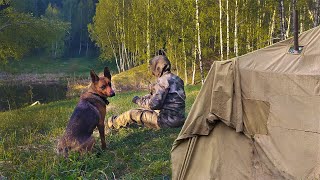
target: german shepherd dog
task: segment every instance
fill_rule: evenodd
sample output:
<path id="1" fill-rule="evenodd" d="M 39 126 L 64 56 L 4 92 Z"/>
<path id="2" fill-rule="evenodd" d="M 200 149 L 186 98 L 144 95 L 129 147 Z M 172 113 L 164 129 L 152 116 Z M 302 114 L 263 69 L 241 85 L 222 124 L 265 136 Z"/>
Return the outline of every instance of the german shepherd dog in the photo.
<path id="1" fill-rule="evenodd" d="M 109 103 L 107 97 L 115 96 L 115 93 L 111 87 L 111 75 L 108 67 L 104 67 L 104 77 L 99 77 L 92 69 L 90 72 L 92 82 L 88 91 L 82 94 L 80 98 L 80 101 L 77 105 L 67 125 L 66 130 L 64 134 L 59 140 L 57 145 L 57 149 L 58 153 L 67 157 L 70 151 L 76 151 L 82 154 L 86 152 L 91 151 L 95 143 L 95 140 L 92 136 L 93 132 L 96 127 L 98 128 L 101 140 L 101 148 L 106 150 L 105 133 L 105 127 L 104 123 L 106 112 L 106 107 Z"/>

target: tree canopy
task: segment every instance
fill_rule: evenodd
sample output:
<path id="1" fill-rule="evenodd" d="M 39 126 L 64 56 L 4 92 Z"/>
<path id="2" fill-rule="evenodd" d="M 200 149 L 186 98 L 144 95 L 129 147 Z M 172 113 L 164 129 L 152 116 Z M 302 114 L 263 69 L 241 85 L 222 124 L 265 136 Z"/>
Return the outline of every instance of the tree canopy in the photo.
<path id="1" fill-rule="evenodd" d="M 101 59 L 112 59 L 117 63 L 119 72 L 146 61 L 154 55 L 161 49 L 165 50 L 168 56 L 173 62 L 174 68 L 178 74 L 184 72 L 186 81 L 189 73 L 197 69 L 203 58 L 203 67 L 208 70 L 212 61 L 216 60 L 232 58 L 269 45 L 291 36 L 293 31 L 292 21 L 292 10 L 294 5 L 299 12 L 300 32 L 319 25 L 319 12 L 320 0 L 299 0 L 299 2 L 292 0 L 187 0 L 181 1 L 173 0 L 100 0 L 96 8 L 96 13 L 93 19 L 93 23 L 89 25 L 90 37 L 94 40 L 101 51 Z"/>
<path id="2" fill-rule="evenodd" d="M 8 4 L 10 6 L 0 11 L 0 62 L 6 62 L 10 59 L 18 59 L 27 54 L 38 50 L 42 50 L 50 47 L 51 43 L 59 40 L 63 40 L 67 29 L 68 29 L 68 24 L 58 20 L 51 19 L 44 17 L 39 18 L 35 17 L 30 14 L 25 13 L 17 11 L 9 2 L 2 0 L 1 4 Z"/>
<path id="3" fill-rule="evenodd" d="M 96 56 L 96 48 L 89 37 L 87 25 L 91 22 L 95 12 L 95 4 L 98 0 L 27 0 L 23 1 L 19 0 L 0 0 L 0 35 L 1 49 L 0 62 L 6 62 L 11 59 L 21 59 L 22 57 L 31 54 L 36 56 L 38 52 L 45 53 L 49 56 L 55 58 L 63 56 L 65 57 L 84 56 Z"/>
<path id="4" fill-rule="evenodd" d="M 5 61 L 9 59 L 18 59 L 23 56 L 39 50 L 47 52 L 51 57 L 57 57 L 62 55 L 66 57 L 81 56 L 89 56 L 96 53 L 96 45 L 100 51 L 100 59 L 105 60 L 112 60 L 117 64 L 118 72 L 124 71 L 149 60 L 152 56 L 157 55 L 160 49 L 164 50 L 166 54 L 172 61 L 173 67 L 177 74 L 184 74 L 186 82 L 192 75 L 193 82 L 198 70 L 202 71 L 208 69 L 212 61 L 228 59 L 267 46 L 291 36 L 293 31 L 292 10 L 294 6 L 299 12 L 299 32 L 307 30 L 319 25 L 320 0 L 193 0 L 68 0 L 0 0 L 0 60 Z"/>

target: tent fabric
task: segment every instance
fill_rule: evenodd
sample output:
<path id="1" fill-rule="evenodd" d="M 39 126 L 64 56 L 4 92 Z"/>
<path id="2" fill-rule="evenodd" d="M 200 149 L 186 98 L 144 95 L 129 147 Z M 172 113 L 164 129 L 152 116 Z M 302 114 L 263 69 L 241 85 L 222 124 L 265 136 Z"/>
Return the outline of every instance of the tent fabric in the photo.
<path id="1" fill-rule="evenodd" d="M 214 77 L 212 78 L 206 78 L 205 85 L 201 89 L 193 105 L 186 121 L 179 135 L 177 140 L 195 136 L 196 135 L 208 135 L 214 126 L 216 120 L 221 120 L 229 126 L 236 128 L 237 132 L 241 132 L 243 128 L 242 116 L 241 93 L 240 85 L 239 81 L 238 66 L 237 61 L 233 60 L 227 61 L 220 61 L 213 64 L 208 74 L 208 77 Z"/>
<path id="2" fill-rule="evenodd" d="M 172 173 L 173 179 L 311 179 L 320 178 L 320 26 L 299 35 L 299 42 L 303 49 L 300 54 L 291 54 L 287 52 L 293 45 L 293 39 L 289 39 L 231 60 L 214 62 L 199 93 L 183 127 L 173 146 L 171 154 L 172 162 Z"/>

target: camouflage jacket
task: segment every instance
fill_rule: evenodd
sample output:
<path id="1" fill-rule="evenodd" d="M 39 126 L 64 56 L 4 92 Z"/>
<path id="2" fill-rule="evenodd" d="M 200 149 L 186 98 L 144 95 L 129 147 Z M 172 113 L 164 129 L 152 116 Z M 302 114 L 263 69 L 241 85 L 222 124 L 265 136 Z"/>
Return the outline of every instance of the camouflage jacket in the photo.
<path id="1" fill-rule="evenodd" d="M 166 72 L 160 77 L 159 77 L 156 84 L 152 86 L 152 91 L 149 95 L 144 96 L 137 100 L 137 104 L 142 107 L 153 110 L 160 110 L 159 114 L 158 123 L 160 127 L 179 127 L 183 125 L 185 120 L 185 101 L 186 97 L 184 89 L 184 82 L 179 77 L 175 75 L 170 72 Z"/>

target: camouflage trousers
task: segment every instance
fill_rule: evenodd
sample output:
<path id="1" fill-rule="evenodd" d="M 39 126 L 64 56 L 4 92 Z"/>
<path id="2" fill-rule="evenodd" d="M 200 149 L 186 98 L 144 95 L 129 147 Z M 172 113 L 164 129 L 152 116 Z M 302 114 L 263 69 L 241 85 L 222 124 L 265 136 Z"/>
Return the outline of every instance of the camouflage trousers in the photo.
<path id="1" fill-rule="evenodd" d="M 135 123 L 139 125 L 143 125 L 148 128 L 156 129 L 160 129 L 158 122 L 159 115 L 158 112 L 151 110 L 139 108 L 137 109 L 132 109 L 121 114 L 114 119 L 112 121 L 112 125 L 115 129 L 119 129 L 121 127 L 125 127 L 129 124 Z M 111 119 L 107 120 L 110 121 L 110 120 Z"/>

